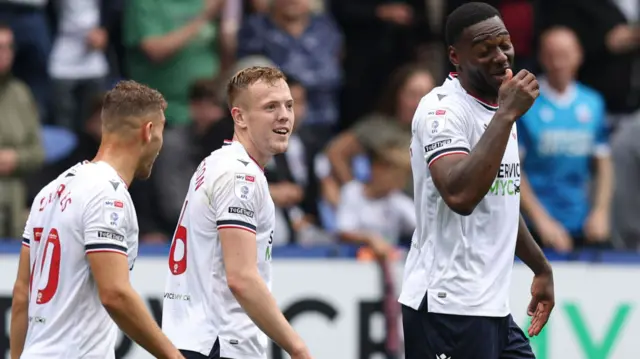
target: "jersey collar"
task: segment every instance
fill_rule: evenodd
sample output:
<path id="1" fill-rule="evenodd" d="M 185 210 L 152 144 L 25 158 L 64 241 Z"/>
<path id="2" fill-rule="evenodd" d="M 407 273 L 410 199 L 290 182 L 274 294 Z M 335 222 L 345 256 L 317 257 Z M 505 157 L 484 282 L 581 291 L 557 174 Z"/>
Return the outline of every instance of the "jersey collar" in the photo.
<path id="1" fill-rule="evenodd" d="M 477 103 L 487 110 L 496 112 L 495 111 L 499 108 L 498 104 L 489 103 L 478 98 L 467 92 L 461 85 L 458 79 L 458 74 L 455 72 L 450 72 L 447 78 L 447 81 L 451 81 L 458 90 L 462 91 L 466 95 L 470 97 Z"/>
<path id="2" fill-rule="evenodd" d="M 225 146 L 239 146 L 258 167 L 262 172 L 264 172 L 264 168 L 258 163 L 258 161 L 249 154 L 241 143 L 237 141 L 229 140 L 224 140 L 223 144 L 223 148 Z"/>

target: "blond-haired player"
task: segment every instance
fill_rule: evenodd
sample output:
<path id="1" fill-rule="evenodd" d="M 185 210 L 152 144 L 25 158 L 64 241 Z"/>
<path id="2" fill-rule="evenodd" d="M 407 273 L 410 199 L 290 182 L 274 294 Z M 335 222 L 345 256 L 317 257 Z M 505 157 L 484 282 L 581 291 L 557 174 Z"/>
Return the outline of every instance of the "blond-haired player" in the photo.
<path id="1" fill-rule="evenodd" d="M 278 69 L 267 67 L 251 67 L 238 72 L 230 81 L 227 88 L 228 100 L 235 125 L 234 138 L 202 161 L 192 178 L 171 247 L 168 262 L 166 287 L 164 297 L 162 329 L 187 358 L 266 359 L 267 335 L 295 359 L 311 358 L 307 348 L 280 311 L 271 293 L 271 267 L 273 232 L 275 224 L 275 210 L 263 169 L 272 156 L 286 151 L 294 122 L 293 101 L 285 76 Z"/>
<path id="2" fill-rule="evenodd" d="M 85 161 L 72 167 L 42 189 L 33 202 L 24 232 L 17 279 L 13 292 L 10 344 L 12 359 L 45 358 L 49 359 L 114 358 L 118 327 L 131 338 L 157 358 L 183 358 L 162 332 L 129 282 L 129 272 L 133 267 L 138 247 L 138 227 L 136 213 L 127 188 L 134 178 L 147 179 L 161 147 L 166 103 L 159 92 L 132 81 L 123 81 L 106 94 L 102 111 L 102 141 L 97 155 L 91 162 Z"/>

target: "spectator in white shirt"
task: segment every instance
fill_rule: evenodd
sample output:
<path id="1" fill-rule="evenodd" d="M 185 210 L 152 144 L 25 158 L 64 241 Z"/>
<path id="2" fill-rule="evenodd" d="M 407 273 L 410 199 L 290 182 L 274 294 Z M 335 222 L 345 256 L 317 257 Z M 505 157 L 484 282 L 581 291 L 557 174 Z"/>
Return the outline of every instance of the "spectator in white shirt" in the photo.
<path id="1" fill-rule="evenodd" d="M 416 222 L 413 200 L 401 191 L 410 172 L 410 163 L 409 154 L 406 149 L 388 148 L 383 150 L 369 151 L 369 158 L 371 162 L 371 176 L 367 182 L 351 181 L 343 186 L 337 212 L 337 228 L 340 238 L 346 242 L 369 246 L 379 260 L 386 260 L 391 255 L 401 236 L 407 234 L 411 234 L 415 228 Z"/>

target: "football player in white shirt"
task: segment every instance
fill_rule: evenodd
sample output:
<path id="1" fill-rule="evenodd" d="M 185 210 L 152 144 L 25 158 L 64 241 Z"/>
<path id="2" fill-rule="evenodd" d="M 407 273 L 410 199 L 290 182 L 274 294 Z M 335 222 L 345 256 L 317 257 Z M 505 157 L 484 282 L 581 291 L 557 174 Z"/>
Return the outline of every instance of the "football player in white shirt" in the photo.
<path id="1" fill-rule="evenodd" d="M 131 338 L 157 358 L 182 358 L 181 354 L 162 332 L 140 297 L 131 286 L 128 272 L 133 268 L 138 248 L 138 227 L 136 213 L 127 188 L 134 178 L 146 179 L 161 148 L 166 102 L 159 92 L 132 81 L 123 81 L 105 95 L 102 112 L 102 142 L 95 158 L 72 167 L 42 189 L 34 200 L 24 232 L 17 279 L 14 286 L 10 332 L 10 350 L 12 359 L 45 359 L 115 358 L 115 346 L 118 335 L 118 327 Z"/>
<path id="2" fill-rule="evenodd" d="M 294 123 L 293 100 L 284 75 L 278 69 L 267 67 L 252 67 L 240 71 L 231 78 L 227 87 L 228 102 L 235 125 L 234 138 L 202 161 L 192 178 L 169 254 L 163 309 L 162 329 L 188 359 L 196 358 L 267 359 L 267 335 L 294 359 L 311 358 L 305 344 L 280 311 L 271 293 L 271 265 L 275 210 L 263 169 L 273 155 L 285 152 Z"/>
<path id="3" fill-rule="evenodd" d="M 416 215 L 418 223 L 406 263 L 401 295 L 406 359 L 436 358 L 517 359 L 534 358 L 528 339 L 511 317 L 508 297 L 515 254 L 533 271 L 532 299 L 527 311 L 532 318 L 528 333 L 536 336 L 546 323 L 554 304 L 553 276 L 550 265 L 533 239 L 519 213 L 520 166 L 515 121 L 529 109 L 539 94 L 535 76 L 524 69 L 514 76 L 512 70 L 514 50 L 508 33 L 498 11 L 490 5 L 475 2 L 463 5 L 452 12 L 447 19 L 446 32 L 450 60 L 457 69 L 444 83 L 423 98 L 413 119 L 411 152 L 415 191 Z"/>

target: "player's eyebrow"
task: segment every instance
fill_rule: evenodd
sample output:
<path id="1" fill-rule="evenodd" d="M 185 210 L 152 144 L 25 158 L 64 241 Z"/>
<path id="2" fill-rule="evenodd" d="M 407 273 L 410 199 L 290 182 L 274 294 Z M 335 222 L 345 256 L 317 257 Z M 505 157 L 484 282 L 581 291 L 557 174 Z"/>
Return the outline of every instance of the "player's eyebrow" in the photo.
<path id="1" fill-rule="evenodd" d="M 497 34 L 483 34 L 473 38 L 472 41 L 472 45 L 474 46 L 478 44 L 486 41 L 494 37 L 498 39 L 505 37 L 509 38 L 510 36 L 508 31 L 504 30 L 505 31 L 502 31 Z"/>

